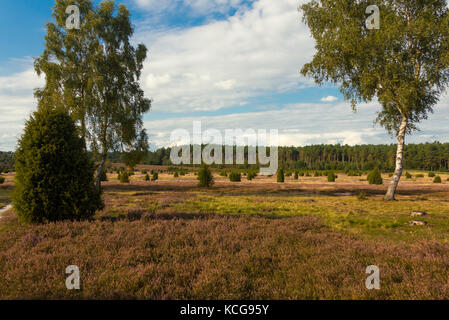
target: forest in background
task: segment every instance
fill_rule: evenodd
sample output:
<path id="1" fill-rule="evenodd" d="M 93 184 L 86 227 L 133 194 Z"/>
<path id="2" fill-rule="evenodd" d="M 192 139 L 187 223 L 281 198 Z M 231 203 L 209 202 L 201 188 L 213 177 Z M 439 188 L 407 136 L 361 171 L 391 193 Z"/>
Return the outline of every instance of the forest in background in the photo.
<path id="1" fill-rule="evenodd" d="M 377 167 L 384 171 L 390 171 L 394 170 L 395 161 L 396 145 L 358 145 L 354 146 L 342 145 L 327 145 L 323 144 L 299 147 L 279 147 L 279 165 L 286 169 L 334 170 L 371 170 Z M 405 169 L 410 170 L 443 171 L 449 171 L 449 143 L 434 142 L 423 144 L 410 144 L 405 146 Z M 161 148 L 155 151 L 148 151 L 141 164 L 152 165 L 172 165 L 170 158 L 171 148 Z M 0 152 L 0 170 L 11 170 L 14 165 L 14 154 L 10 152 Z M 108 161 L 114 163 L 125 163 L 125 154 L 120 152 L 109 152 Z M 242 169 L 255 168 L 259 165 L 211 165 L 217 168 L 237 168 Z M 248 150 L 246 146 L 245 151 L 245 160 Z M 223 146 L 223 157 L 225 152 Z"/>

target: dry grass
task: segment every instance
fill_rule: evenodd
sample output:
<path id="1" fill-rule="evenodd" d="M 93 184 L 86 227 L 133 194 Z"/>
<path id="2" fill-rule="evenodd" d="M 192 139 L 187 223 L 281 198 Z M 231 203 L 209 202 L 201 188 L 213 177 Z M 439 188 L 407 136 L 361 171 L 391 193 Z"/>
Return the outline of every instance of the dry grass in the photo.
<path id="1" fill-rule="evenodd" d="M 300 178 L 299 182 L 288 179 L 286 184 L 278 184 L 271 178 L 258 177 L 254 182 L 231 183 L 220 177 L 212 190 L 198 189 L 193 174 L 175 179 L 170 175 L 162 174 L 157 182 L 144 182 L 139 174 L 132 177 L 131 185 L 119 184 L 112 175 L 104 187 L 106 207 L 92 222 L 73 223 L 69 222 L 36 226 L 20 224 L 14 211 L 6 213 L 0 222 L 0 298 L 85 299 L 449 299 L 449 201 L 448 196 L 449 184 L 435 185 L 426 181 L 401 181 L 399 201 L 387 204 L 380 198 L 385 186 L 370 186 L 356 178 L 342 177 L 333 185 L 316 178 Z M 74 292 L 65 288 L 65 268 L 72 264 L 80 266 L 82 290 Z M 365 288 L 366 266 L 375 264 L 381 269 L 381 291 L 370 291 Z M 407 225 L 412 210 L 424 210 L 431 214 L 424 219 L 429 223 L 427 227 L 411 227 Z M 356 196 L 362 190 L 368 193 L 368 200 L 358 200 Z M 11 185 L 0 190 L 7 200 Z"/>

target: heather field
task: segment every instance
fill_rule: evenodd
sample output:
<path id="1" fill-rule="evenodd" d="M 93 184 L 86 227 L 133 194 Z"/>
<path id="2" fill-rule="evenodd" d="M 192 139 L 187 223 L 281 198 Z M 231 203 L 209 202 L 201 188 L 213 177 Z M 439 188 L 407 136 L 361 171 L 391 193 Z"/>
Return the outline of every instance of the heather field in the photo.
<path id="1" fill-rule="evenodd" d="M 253 180 L 234 183 L 215 173 L 215 185 L 210 189 L 198 188 L 195 174 L 176 177 L 166 172 L 160 172 L 158 181 L 144 181 L 144 175 L 139 172 L 132 176 L 129 184 L 119 183 L 116 174 L 108 174 L 108 181 L 103 184 L 105 207 L 91 222 L 63 222 L 40 225 L 22 224 L 13 209 L 3 212 L 0 221 L 0 299 L 7 299 L 249 299 L 449 299 L 449 174 L 439 174 L 444 182 L 435 185 L 425 172 L 422 178 L 415 177 L 420 172 L 411 172 L 412 179 L 401 178 L 397 201 L 386 202 L 382 199 L 389 176 L 384 176 L 384 185 L 374 186 L 367 183 L 366 176 L 350 177 L 340 172 L 336 183 L 328 183 L 326 177 L 286 177 L 285 183 L 276 183 L 276 177 L 257 177 Z M 67 291 L 65 268 L 70 265 L 78 265 L 81 273 L 81 290 Z M 374 264 L 380 268 L 381 290 L 367 290 L 365 268 Z M 9 174 L 5 183 L 0 188 L 0 208 L 10 203 L 10 193 L 14 187 L 13 174 Z M 426 211 L 428 215 L 421 217 L 411 217 L 412 211 Z M 411 226 L 412 219 L 426 222 L 425 226 Z M 167 168 L 146 168 L 161 171 Z"/>

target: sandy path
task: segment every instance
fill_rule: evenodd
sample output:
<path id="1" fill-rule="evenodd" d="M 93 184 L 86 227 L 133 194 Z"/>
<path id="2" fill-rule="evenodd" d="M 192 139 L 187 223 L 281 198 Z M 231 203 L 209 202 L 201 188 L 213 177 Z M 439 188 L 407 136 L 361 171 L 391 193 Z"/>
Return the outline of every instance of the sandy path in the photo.
<path id="1" fill-rule="evenodd" d="M 10 204 L 5 207 L 1 209 L 0 210 L 0 220 L 2 217 L 1 215 L 5 212 L 11 209 L 12 207 L 12 205 Z"/>

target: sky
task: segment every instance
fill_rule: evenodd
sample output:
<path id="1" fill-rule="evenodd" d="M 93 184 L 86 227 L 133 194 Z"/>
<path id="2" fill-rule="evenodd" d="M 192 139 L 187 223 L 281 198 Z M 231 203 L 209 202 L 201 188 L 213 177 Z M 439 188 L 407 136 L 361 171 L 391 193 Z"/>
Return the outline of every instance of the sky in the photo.
<path id="1" fill-rule="evenodd" d="M 152 110 L 144 117 L 152 148 L 171 145 L 170 134 L 176 129 L 192 130 L 193 121 L 201 121 L 203 129 L 217 129 L 223 132 L 227 129 L 279 129 L 279 144 L 297 146 L 326 143 L 355 144 L 387 144 L 396 142 L 382 128 L 372 124 L 380 107 L 376 101 L 359 105 L 355 114 L 336 87 L 331 85 L 318 86 L 311 79 L 302 77 L 299 72 L 303 65 L 312 59 L 314 52 L 314 42 L 308 29 L 302 22 L 298 7 L 308 0 L 127 0 L 115 1 L 127 5 L 131 12 L 135 33 L 132 40 L 134 44 L 144 43 L 149 51 L 140 82 L 147 98 L 153 99 Z M 44 46 L 45 24 L 51 20 L 51 9 L 55 0 L 2 0 L 0 18 L 0 150 L 13 151 L 22 132 L 26 120 L 37 107 L 33 94 L 34 89 L 43 86 L 45 79 L 37 76 L 33 69 L 33 59 L 42 53 Z M 435 108 L 435 113 L 420 125 L 421 130 L 406 138 L 408 143 L 449 142 L 449 98 L 446 94 Z"/>

